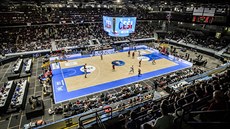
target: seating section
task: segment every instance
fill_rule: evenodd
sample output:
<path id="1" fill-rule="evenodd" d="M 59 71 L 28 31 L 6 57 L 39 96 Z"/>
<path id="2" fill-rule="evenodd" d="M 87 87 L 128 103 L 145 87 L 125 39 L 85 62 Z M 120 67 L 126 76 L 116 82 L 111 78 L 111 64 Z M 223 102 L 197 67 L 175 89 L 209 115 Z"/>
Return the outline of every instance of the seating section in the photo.
<path id="1" fill-rule="evenodd" d="M 178 42 L 180 42 L 180 41 L 185 43 L 188 44 L 198 45 L 198 46 L 211 49 L 218 51 L 222 50 L 223 49 L 228 46 L 229 40 L 230 39 L 223 38 L 225 37 L 217 39 L 215 36 L 204 35 L 204 33 L 200 31 L 184 30 L 176 29 L 175 32 L 166 36 L 168 38 L 174 40 Z"/>
<path id="2" fill-rule="evenodd" d="M 230 124 L 229 122 L 230 118 L 229 111 L 229 101 L 230 99 L 228 95 L 230 93 L 229 89 L 230 83 L 229 79 L 230 72 L 229 70 L 219 74 L 217 74 L 210 79 L 201 81 L 197 81 L 193 82 L 189 85 L 179 92 L 175 92 L 171 94 L 165 98 L 163 98 L 156 100 L 151 100 L 142 104 L 139 108 L 131 109 L 131 114 L 127 113 L 122 113 L 114 120 L 115 126 L 119 123 L 124 123 L 116 128 L 122 129 L 125 127 L 129 129 L 133 129 L 133 127 L 142 128 L 148 124 L 154 127 L 158 125 L 162 126 L 169 120 L 165 119 L 160 122 L 159 123 L 158 119 L 166 116 L 172 116 L 174 120 L 171 122 L 175 123 L 169 128 L 189 128 L 193 127 L 198 129 L 201 127 L 209 127 L 213 129 L 216 128 L 221 127 L 225 129 L 229 128 Z M 162 115 L 162 105 L 166 105 L 167 110 L 167 114 Z M 113 127 L 109 126 L 111 129 L 115 129 Z M 215 127 L 211 127 L 212 124 Z"/>
<path id="3" fill-rule="evenodd" d="M 60 48 L 74 46 L 83 47 L 87 45 L 89 45 L 89 40 L 92 39 L 98 39 L 102 44 L 107 43 L 112 43 L 115 41 L 120 41 L 128 39 L 128 37 L 124 38 L 114 37 L 109 37 L 103 29 L 102 23 L 94 23 L 88 24 L 80 24 L 65 26 L 61 25 L 47 26 L 33 26 L 29 27 L 15 28 L 11 30 L 0 28 L 0 29 L 3 33 L 0 34 L 0 41 L 4 44 L 0 46 L 0 50 L 4 52 L 6 55 L 6 53 L 10 53 L 30 51 L 49 49 L 51 48 L 51 39 L 55 39 L 57 47 Z M 156 26 L 155 23 L 151 23 L 147 22 L 148 23 L 143 23 L 137 24 L 136 28 L 136 32 L 132 34 L 129 38 L 133 39 L 144 38 L 148 38 L 153 37 L 153 33 Z M 14 39 L 16 40 L 9 41 L 9 39 L 3 37 L 18 37 Z M 11 49 L 6 49 L 6 48 L 10 48 Z"/>
<path id="4" fill-rule="evenodd" d="M 200 37 L 192 35 L 190 36 L 189 36 L 184 39 L 186 43 L 190 43 L 195 45 L 199 45 L 200 46 L 205 47 L 219 51 L 228 45 L 228 42 L 227 41 L 223 39 L 224 40 L 220 39 L 216 39 L 215 37 Z"/>

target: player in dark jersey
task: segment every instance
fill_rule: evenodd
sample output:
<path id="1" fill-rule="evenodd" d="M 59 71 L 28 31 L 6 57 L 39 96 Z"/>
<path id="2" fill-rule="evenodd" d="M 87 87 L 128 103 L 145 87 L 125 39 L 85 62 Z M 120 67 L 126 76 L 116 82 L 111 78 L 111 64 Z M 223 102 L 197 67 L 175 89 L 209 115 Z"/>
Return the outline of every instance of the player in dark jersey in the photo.
<path id="1" fill-rule="evenodd" d="M 115 65 L 113 63 L 112 66 L 113 71 L 115 71 Z"/>
<path id="2" fill-rule="evenodd" d="M 83 65 L 85 71 L 87 64 L 85 63 L 84 67 Z"/>
<path id="3" fill-rule="evenodd" d="M 103 54 L 100 55 L 101 59 L 102 61 L 103 59 Z"/>
<path id="4" fill-rule="evenodd" d="M 85 63 L 84 67 L 83 65 L 84 69 L 85 78 L 87 78 L 87 64 Z"/>
<path id="5" fill-rule="evenodd" d="M 142 74 L 141 75 L 141 70 L 142 69 L 138 68 L 138 76 L 139 78 Z"/>
<path id="6" fill-rule="evenodd" d="M 140 59 L 139 62 L 139 67 L 141 67 L 142 59 Z"/>
<path id="7" fill-rule="evenodd" d="M 84 69 L 85 78 L 87 78 L 87 69 Z"/>
<path id="8" fill-rule="evenodd" d="M 135 54 L 135 52 L 132 53 L 132 57 L 134 60 Z"/>

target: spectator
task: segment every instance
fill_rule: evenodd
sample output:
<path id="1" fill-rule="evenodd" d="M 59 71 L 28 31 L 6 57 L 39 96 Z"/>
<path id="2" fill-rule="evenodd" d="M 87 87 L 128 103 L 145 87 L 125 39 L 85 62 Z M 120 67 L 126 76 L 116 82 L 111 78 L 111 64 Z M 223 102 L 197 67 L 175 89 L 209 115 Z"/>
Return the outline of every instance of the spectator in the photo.
<path id="1" fill-rule="evenodd" d="M 140 127 L 138 123 L 140 123 L 136 120 L 135 120 L 137 117 L 137 113 L 134 109 L 134 111 L 131 111 L 130 115 L 130 119 L 126 124 L 126 129 L 139 129 L 139 127 Z"/>
<path id="2" fill-rule="evenodd" d="M 143 129 L 153 129 L 152 125 L 151 125 L 147 123 L 146 122 L 143 126 Z"/>
<path id="3" fill-rule="evenodd" d="M 209 110 L 225 110 L 226 108 L 226 102 L 225 104 L 223 93 L 221 91 L 217 90 L 218 91 L 214 91 L 213 94 L 213 98 L 214 100 L 210 105 L 208 109 Z"/>
<path id="4" fill-rule="evenodd" d="M 167 102 L 165 101 L 164 100 L 161 104 L 160 109 L 162 116 L 156 119 L 155 123 L 154 124 L 153 129 L 173 129 L 173 122 L 174 118 L 173 116 L 168 114 L 169 113 L 168 108 Z"/>

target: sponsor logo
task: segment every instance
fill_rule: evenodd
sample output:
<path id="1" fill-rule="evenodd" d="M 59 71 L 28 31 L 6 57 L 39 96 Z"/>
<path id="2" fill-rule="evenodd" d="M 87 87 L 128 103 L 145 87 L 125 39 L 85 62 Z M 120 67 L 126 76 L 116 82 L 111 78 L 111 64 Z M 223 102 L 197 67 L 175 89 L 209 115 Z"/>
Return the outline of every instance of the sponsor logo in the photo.
<path id="1" fill-rule="evenodd" d="M 145 56 L 144 56 L 137 57 L 138 60 L 147 61 L 151 60 L 150 59 L 150 58 Z"/>
<path id="2" fill-rule="evenodd" d="M 79 64 L 76 62 L 69 62 L 65 63 L 65 66 L 73 66 Z"/>
<path id="3" fill-rule="evenodd" d="M 125 62 L 120 60 L 116 60 L 111 63 L 116 66 L 121 66 L 125 65 Z"/>
<path id="4" fill-rule="evenodd" d="M 57 81 L 56 84 L 56 89 L 58 92 L 63 91 L 64 83 L 64 81 L 62 79 L 61 81 Z"/>
<path id="5" fill-rule="evenodd" d="M 63 86 L 58 86 L 57 89 L 57 91 L 60 91 L 58 92 L 63 91 Z"/>
<path id="6" fill-rule="evenodd" d="M 101 55 L 102 53 L 104 55 L 111 54 L 115 53 L 114 49 L 108 49 L 110 50 L 99 51 L 95 51 L 94 55 L 97 56 Z"/>
<path id="7" fill-rule="evenodd" d="M 129 18 L 127 21 L 123 20 L 122 19 L 119 23 L 119 29 L 122 30 L 132 29 L 133 24 L 133 20 L 132 22 Z"/>
<path id="8" fill-rule="evenodd" d="M 86 69 L 87 72 L 92 72 L 96 70 L 97 69 L 93 66 L 88 66 L 87 64 Z M 84 67 L 82 67 L 81 66 L 80 71 L 85 72 L 84 69 Z"/>
<path id="9" fill-rule="evenodd" d="M 61 69 L 60 68 L 59 64 L 53 63 L 52 62 L 52 66 L 53 70 L 57 69 Z"/>

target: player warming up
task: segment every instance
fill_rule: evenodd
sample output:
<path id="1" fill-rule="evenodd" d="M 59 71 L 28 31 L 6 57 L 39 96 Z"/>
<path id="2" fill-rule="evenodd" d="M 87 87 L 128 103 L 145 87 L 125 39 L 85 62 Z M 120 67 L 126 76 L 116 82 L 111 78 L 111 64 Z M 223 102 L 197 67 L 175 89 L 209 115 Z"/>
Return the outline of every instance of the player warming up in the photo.
<path id="1" fill-rule="evenodd" d="M 142 74 L 141 75 L 141 70 L 142 69 L 138 68 L 138 76 L 139 78 Z"/>
<path id="2" fill-rule="evenodd" d="M 139 67 L 141 67 L 142 59 L 140 59 L 139 62 Z"/>
<path id="3" fill-rule="evenodd" d="M 128 57 L 130 57 L 130 49 L 128 52 Z"/>
<path id="4" fill-rule="evenodd" d="M 100 55 L 101 59 L 102 61 L 103 59 L 103 54 Z"/>
<path id="5" fill-rule="evenodd" d="M 157 64 L 156 63 L 155 59 L 153 59 L 152 62 L 153 65 Z"/>
<path id="6" fill-rule="evenodd" d="M 83 67 L 84 67 L 85 70 L 87 65 L 86 63 L 85 63 Z"/>
<path id="7" fill-rule="evenodd" d="M 115 71 L 115 66 L 116 65 L 112 64 L 112 70 Z"/>
<path id="8" fill-rule="evenodd" d="M 132 57 L 134 60 L 135 54 L 135 52 L 132 53 Z"/>
<path id="9" fill-rule="evenodd" d="M 83 65 L 84 69 L 85 78 L 87 78 L 87 66 L 86 68 L 87 64 L 85 63 L 84 67 Z"/>
<path id="10" fill-rule="evenodd" d="M 133 64 L 130 68 L 129 74 L 130 73 L 134 73 L 134 68 Z"/>
<path id="11" fill-rule="evenodd" d="M 87 69 L 84 69 L 85 78 L 87 78 Z"/>

